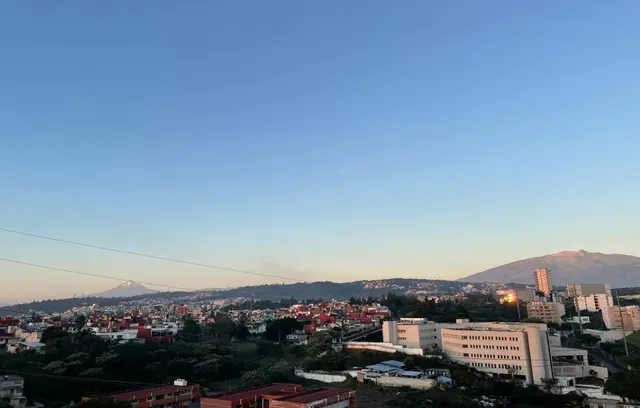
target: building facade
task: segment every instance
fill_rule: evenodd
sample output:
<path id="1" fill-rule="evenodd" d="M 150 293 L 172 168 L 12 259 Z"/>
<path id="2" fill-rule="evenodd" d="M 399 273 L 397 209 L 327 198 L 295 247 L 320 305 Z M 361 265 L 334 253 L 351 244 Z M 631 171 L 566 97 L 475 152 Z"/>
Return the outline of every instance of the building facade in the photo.
<path id="1" fill-rule="evenodd" d="M 606 307 L 610 307 L 614 306 L 613 297 L 604 293 L 598 294 L 592 294 L 585 296 L 578 296 L 574 297 L 574 304 L 576 309 L 583 310 L 587 310 L 591 312 L 594 312 Z"/>
<path id="2" fill-rule="evenodd" d="M 482 371 L 495 374 L 509 376 L 516 376 L 524 380 L 528 384 L 542 384 L 544 379 L 552 378 L 551 354 L 547 328 L 546 324 L 520 323 L 476 323 L 461 322 L 454 324 L 441 324 L 442 349 L 449 358 L 462 364 L 468 365 Z"/>
<path id="3" fill-rule="evenodd" d="M 537 291 L 544 293 L 545 296 L 548 297 L 550 296 L 552 289 L 552 283 L 551 270 L 548 268 L 540 268 L 533 271 L 534 280 L 536 287 Z"/>
<path id="4" fill-rule="evenodd" d="M 562 322 L 562 318 L 565 314 L 565 308 L 564 304 L 560 303 L 552 302 L 532 302 L 527 304 L 527 312 L 529 318 L 539 319 L 545 322 L 558 323 L 558 324 Z"/>
<path id="5" fill-rule="evenodd" d="M 200 403 L 200 386 L 197 384 L 188 385 L 185 380 L 176 380 L 174 385 L 170 385 L 146 388 L 125 392 L 105 394 L 89 397 L 84 397 L 82 401 L 93 400 L 97 400 L 108 401 L 116 403 L 125 403 L 137 408 L 174 408 L 196 406 Z"/>
<path id="6" fill-rule="evenodd" d="M 609 329 L 623 329 L 627 332 L 640 330 L 640 306 L 613 306 L 611 307 L 602 308 L 602 316 L 605 326 Z"/>
<path id="7" fill-rule="evenodd" d="M 608 296 L 612 296 L 611 290 L 611 286 L 608 284 L 568 284 L 567 287 L 568 296 L 571 297 L 588 296 L 593 295 L 604 294 Z"/>
<path id="8" fill-rule="evenodd" d="M 23 394 L 24 384 L 24 380 L 22 377 L 14 376 L 0 376 L 0 401 L 5 400 L 14 408 L 26 408 L 26 398 Z"/>
<path id="9" fill-rule="evenodd" d="M 419 318 L 415 319 L 404 318 L 399 321 L 383 321 L 383 342 L 397 345 L 401 345 L 409 348 L 428 349 L 436 349 L 440 347 L 440 336 L 438 324 L 428 320 Z"/>

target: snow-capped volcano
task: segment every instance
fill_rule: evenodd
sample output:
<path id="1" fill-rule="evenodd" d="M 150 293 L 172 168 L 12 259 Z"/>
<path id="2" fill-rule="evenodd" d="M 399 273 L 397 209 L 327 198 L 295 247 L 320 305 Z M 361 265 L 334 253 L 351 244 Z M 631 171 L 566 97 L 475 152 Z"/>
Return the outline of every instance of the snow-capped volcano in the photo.
<path id="1" fill-rule="evenodd" d="M 110 298 L 117 297 L 130 297 L 149 294 L 156 293 L 156 291 L 150 289 L 140 284 L 133 281 L 129 280 L 112 289 L 106 291 L 101 293 L 96 294 L 95 296 L 100 297 Z"/>

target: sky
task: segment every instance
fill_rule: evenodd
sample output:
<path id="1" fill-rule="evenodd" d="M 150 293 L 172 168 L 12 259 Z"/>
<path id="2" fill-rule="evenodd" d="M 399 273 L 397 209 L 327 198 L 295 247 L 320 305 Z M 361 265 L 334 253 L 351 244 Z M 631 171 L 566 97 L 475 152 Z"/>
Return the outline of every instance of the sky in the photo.
<path id="1" fill-rule="evenodd" d="M 322 280 L 345 281 L 396 277 L 459 278 L 518 259 L 573 249 L 639 255 L 640 104 L 640 3 L 634 0 L 588 1 L 484 2 L 404 0 L 304 1 L 297 0 L 76 2 L 4 2 L 0 6 L 0 227 L 92 244 L 309 281 Z M 146 259 L 0 232 L 0 258 L 135 280 L 192 288 L 237 286 L 281 282 L 285 280 Z M 114 286 L 119 282 L 0 261 L 0 302 L 91 294 Z"/>

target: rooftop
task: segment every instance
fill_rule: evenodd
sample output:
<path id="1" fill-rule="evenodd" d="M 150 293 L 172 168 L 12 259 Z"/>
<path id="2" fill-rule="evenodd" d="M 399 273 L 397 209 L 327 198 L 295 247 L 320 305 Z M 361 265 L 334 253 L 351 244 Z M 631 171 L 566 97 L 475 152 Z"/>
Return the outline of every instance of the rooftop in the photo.
<path id="1" fill-rule="evenodd" d="M 234 392 L 229 392 L 216 395 L 209 397 L 212 399 L 232 401 L 248 398 L 260 395 L 280 395 L 284 393 L 294 393 L 300 390 L 301 386 L 295 384 L 275 383 L 241 390 Z"/>
<path id="2" fill-rule="evenodd" d="M 353 391 L 351 390 L 336 388 L 322 388 L 314 390 L 306 391 L 282 398 L 281 401 L 304 403 L 309 403 L 326 399 L 334 397 L 338 397 L 342 398 L 347 399 Z"/>
<path id="3" fill-rule="evenodd" d="M 140 399 L 152 395 L 157 395 L 170 393 L 178 391 L 189 390 L 195 388 L 199 389 L 198 383 L 185 386 L 167 385 L 161 385 L 153 387 L 149 387 L 140 389 L 120 392 L 100 394 L 89 397 L 86 399 L 105 399 L 128 400 Z"/>

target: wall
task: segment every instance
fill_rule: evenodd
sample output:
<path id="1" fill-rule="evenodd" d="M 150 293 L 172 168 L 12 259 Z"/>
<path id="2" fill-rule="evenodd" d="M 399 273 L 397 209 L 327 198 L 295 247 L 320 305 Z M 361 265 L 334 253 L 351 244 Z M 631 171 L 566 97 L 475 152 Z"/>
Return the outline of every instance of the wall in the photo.
<path id="1" fill-rule="evenodd" d="M 296 370 L 295 375 L 306 379 L 318 381 L 326 383 L 338 383 L 346 381 L 348 375 L 344 374 L 334 374 L 313 372 L 313 373 L 309 372 L 305 372 L 301 370 Z"/>
<path id="2" fill-rule="evenodd" d="M 436 383 L 436 381 L 431 379 L 419 379 L 399 377 L 383 376 L 376 378 L 370 380 L 379 385 L 393 387 L 409 387 L 417 389 L 428 389 L 433 387 Z"/>

